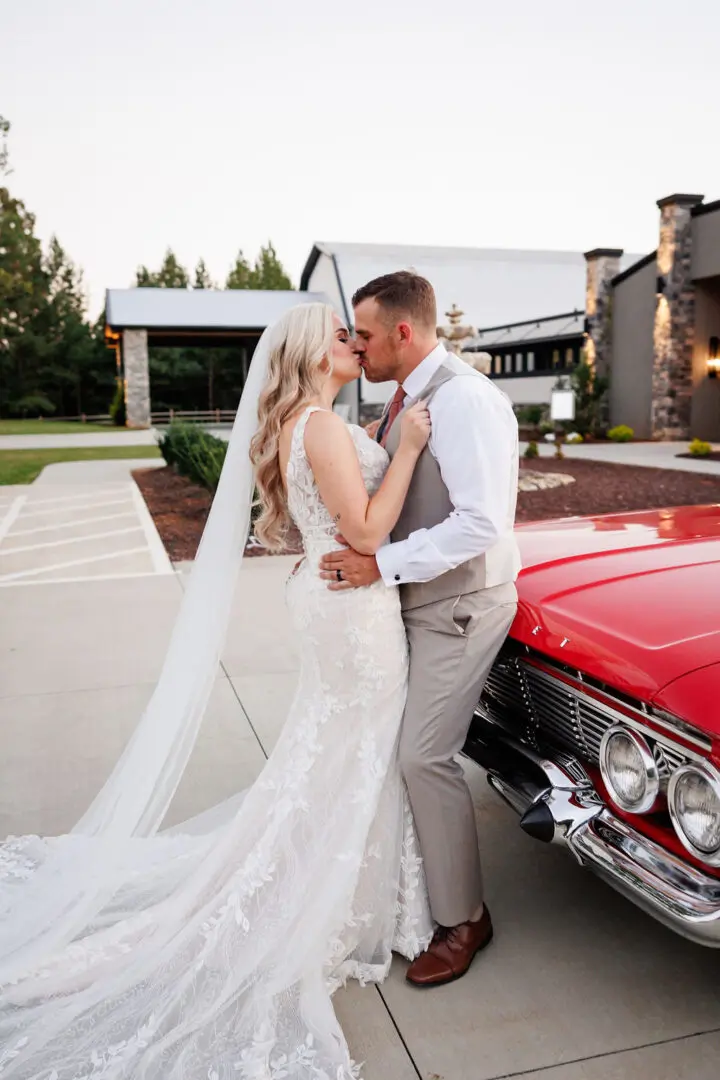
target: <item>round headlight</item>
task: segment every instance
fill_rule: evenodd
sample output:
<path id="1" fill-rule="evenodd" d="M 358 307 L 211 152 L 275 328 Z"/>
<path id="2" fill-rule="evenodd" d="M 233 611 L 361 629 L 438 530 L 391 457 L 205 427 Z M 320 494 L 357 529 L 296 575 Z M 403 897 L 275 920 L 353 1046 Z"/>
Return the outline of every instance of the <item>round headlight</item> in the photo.
<path id="1" fill-rule="evenodd" d="M 635 813 L 645 813 L 652 809 L 657 799 L 660 787 L 660 778 L 657 764 L 647 741 L 636 732 L 621 725 L 613 725 L 603 736 L 600 748 L 600 763 L 602 776 L 606 787 L 616 805 L 626 812 Z"/>
<path id="2" fill-rule="evenodd" d="M 683 766 L 674 772 L 670 780 L 668 791 L 668 800 L 671 817 L 677 835 L 686 848 L 698 858 L 712 865 L 720 865 L 720 775 L 714 767 L 704 763 Z"/>

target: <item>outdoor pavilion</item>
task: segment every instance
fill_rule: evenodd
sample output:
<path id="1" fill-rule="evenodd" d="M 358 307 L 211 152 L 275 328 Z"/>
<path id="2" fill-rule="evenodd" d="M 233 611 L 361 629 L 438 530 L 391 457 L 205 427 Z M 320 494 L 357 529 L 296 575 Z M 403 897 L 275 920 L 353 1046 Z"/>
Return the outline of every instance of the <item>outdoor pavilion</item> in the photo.
<path id="1" fill-rule="evenodd" d="M 325 294 L 305 291 L 217 290 L 148 288 L 132 288 L 120 290 L 112 289 L 106 293 L 106 337 L 108 344 L 116 349 L 119 376 L 124 382 L 127 426 L 133 428 L 149 428 L 152 422 L 151 394 L 149 370 L 149 346 L 240 347 L 245 378 L 261 333 L 290 308 L 301 303 L 328 302 Z"/>

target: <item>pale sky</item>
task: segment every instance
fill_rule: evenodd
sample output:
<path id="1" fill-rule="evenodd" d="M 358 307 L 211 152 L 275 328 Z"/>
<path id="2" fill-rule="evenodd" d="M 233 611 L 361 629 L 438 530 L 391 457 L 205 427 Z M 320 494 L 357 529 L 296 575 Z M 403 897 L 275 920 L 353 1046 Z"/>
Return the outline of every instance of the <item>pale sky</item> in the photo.
<path id="1" fill-rule="evenodd" d="M 36 214 L 38 234 L 45 240 L 54 232 L 85 273 L 93 317 L 100 309 L 105 288 L 130 286 L 138 263 L 158 266 L 168 244 L 191 269 L 201 254 L 221 283 L 240 246 L 250 258 L 271 237 L 296 284 L 313 240 L 333 240 L 572 250 L 611 245 L 642 253 L 657 246 L 657 199 L 676 191 L 703 193 L 708 201 L 720 198 L 720 4 L 715 0 L 367 0 L 264 0 L 25 0 L 0 7 L 0 113 L 12 121 L 10 189 Z"/>

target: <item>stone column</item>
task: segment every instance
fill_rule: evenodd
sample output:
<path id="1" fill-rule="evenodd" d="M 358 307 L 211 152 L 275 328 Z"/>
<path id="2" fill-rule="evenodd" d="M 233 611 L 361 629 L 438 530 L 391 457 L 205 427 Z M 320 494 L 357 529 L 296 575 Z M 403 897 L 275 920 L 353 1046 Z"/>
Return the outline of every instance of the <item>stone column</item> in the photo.
<path id="1" fill-rule="evenodd" d="M 586 300 L 585 345 L 586 354 L 589 364 L 594 367 L 598 375 L 605 377 L 610 374 L 612 340 L 611 333 L 612 311 L 612 279 L 620 273 L 620 259 L 623 254 L 623 249 L 607 249 L 599 248 L 585 253 L 586 265 Z"/>
<path id="2" fill-rule="evenodd" d="M 151 423 L 147 330 L 124 330 L 122 336 L 122 347 L 125 383 L 126 423 L 129 428 L 149 428 Z"/>
<path id="3" fill-rule="evenodd" d="M 654 360 L 653 364 L 651 428 L 653 438 L 683 440 L 690 437 L 692 396 L 693 392 L 692 374 L 695 314 L 694 291 L 691 275 L 692 229 L 692 208 L 702 202 L 702 195 L 676 194 L 657 201 L 661 212 L 659 245 L 657 252 L 657 297 L 654 327 Z"/>

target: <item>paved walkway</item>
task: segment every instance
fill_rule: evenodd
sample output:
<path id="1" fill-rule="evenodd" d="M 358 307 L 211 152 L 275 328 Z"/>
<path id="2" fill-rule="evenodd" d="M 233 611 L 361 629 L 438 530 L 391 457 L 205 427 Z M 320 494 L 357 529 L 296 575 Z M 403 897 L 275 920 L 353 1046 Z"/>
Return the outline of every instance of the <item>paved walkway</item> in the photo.
<path id="1" fill-rule="evenodd" d="M 671 442 L 653 443 L 638 443 L 620 444 L 612 443 L 568 444 L 564 446 L 564 453 L 569 458 L 600 461 L 609 463 L 643 467 L 651 467 L 709 474 L 720 475 L 720 461 L 710 461 L 699 459 L 677 458 L 678 453 L 685 453 L 688 448 L 688 442 L 678 443 Z M 541 457 L 552 457 L 555 452 L 554 444 L 539 442 L 538 446 Z M 716 444 L 713 449 L 720 451 L 720 444 Z M 528 444 L 524 443 L 521 446 L 521 453 Z"/>
<path id="2" fill-rule="evenodd" d="M 466 765 L 478 813 L 489 905 L 496 925 L 496 940 L 463 981 L 425 993 L 407 987 L 400 959 L 382 989 L 351 987 L 336 994 L 336 1006 L 357 1060 L 365 1060 L 364 1080 L 647 1080 L 717 1080 L 720 1057 L 720 1003 L 717 992 L 719 954 L 678 939 L 576 865 L 563 851 L 534 842 L 519 830 L 515 816 L 491 794 L 478 768 Z M 138 546 L 136 570 L 118 573 L 117 553 L 96 564 L 43 570 L 34 576 L 35 589 L 6 588 L 0 603 L 0 834 L 64 832 L 82 812 L 111 769 L 151 693 L 182 596 L 184 578 L 163 565 L 128 480 L 98 472 L 93 480 L 84 464 L 69 492 L 67 474 L 47 470 L 32 488 L 6 493 L 5 522 L 17 497 L 27 497 L 7 530 L 13 546 L 35 546 L 45 536 L 60 540 L 82 528 L 94 533 L 131 528 L 133 533 L 68 545 L 85 553 L 84 543 Z M 168 817 L 178 821 L 253 783 L 275 743 L 295 687 L 299 654 L 284 612 L 284 583 L 293 558 L 257 558 L 244 562 L 220 672 L 200 738 Z M 73 562 L 63 544 L 31 557 L 56 562 Z M 89 521 L 82 527 L 77 520 L 77 506 Z"/>

